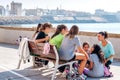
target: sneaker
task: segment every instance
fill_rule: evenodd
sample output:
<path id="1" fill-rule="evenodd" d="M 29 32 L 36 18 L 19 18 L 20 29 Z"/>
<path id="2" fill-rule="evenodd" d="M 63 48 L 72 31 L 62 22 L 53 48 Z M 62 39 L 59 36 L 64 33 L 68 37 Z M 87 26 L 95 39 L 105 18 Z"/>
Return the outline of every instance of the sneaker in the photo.
<path id="1" fill-rule="evenodd" d="M 81 80 L 86 80 L 87 76 L 86 77 L 83 73 L 82 75 L 80 75 Z"/>
<path id="2" fill-rule="evenodd" d="M 61 77 L 66 77 L 69 72 L 69 68 L 66 66 L 63 72 Z"/>
<path id="3" fill-rule="evenodd" d="M 36 62 L 35 63 L 35 67 L 43 67 L 43 64 L 39 62 L 40 63 Z"/>
<path id="4" fill-rule="evenodd" d="M 61 77 L 65 78 L 67 76 L 67 72 L 65 70 L 61 75 Z"/>
<path id="5" fill-rule="evenodd" d="M 86 79 L 88 77 L 84 74 L 81 75 Z"/>
<path id="6" fill-rule="evenodd" d="M 49 67 L 47 63 L 47 65 L 43 64 L 43 68 L 44 66 L 47 70 Z"/>

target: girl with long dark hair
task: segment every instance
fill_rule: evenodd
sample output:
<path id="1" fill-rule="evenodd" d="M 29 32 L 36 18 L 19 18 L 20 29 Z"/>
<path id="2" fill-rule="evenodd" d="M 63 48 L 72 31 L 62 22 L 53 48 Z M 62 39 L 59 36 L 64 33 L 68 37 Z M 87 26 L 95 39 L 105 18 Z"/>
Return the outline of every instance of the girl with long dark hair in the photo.
<path id="1" fill-rule="evenodd" d="M 95 77 L 103 77 L 104 75 L 104 54 L 103 54 L 101 49 L 99 45 L 95 44 L 94 44 L 91 49 L 90 61 L 89 70 L 86 74 L 88 75 L 86 76 Z"/>
<path id="2" fill-rule="evenodd" d="M 63 39 L 65 35 L 68 31 L 67 26 L 66 26 L 62 24 L 60 25 L 58 25 L 56 30 L 52 37 L 51 36 L 50 44 L 54 45 L 58 48 L 56 49 L 59 49 Z"/>

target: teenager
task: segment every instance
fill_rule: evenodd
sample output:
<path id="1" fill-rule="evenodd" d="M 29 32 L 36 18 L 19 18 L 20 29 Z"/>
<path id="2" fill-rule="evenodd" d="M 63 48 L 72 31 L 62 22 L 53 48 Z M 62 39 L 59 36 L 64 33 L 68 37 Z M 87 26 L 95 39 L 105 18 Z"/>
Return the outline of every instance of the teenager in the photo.
<path id="1" fill-rule="evenodd" d="M 80 42 L 77 36 L 76 38 L 76 34 L 77 35 L 79 31 L 78 26 L 74 25 L 73 25 L 68 33 L 64 38 L 61 45 L 59 50 L 60 58 L 61 59 L 69 61 L 70 60 L 81 60 L 81 62 L 79 66 L 79 69 L 78 70 L 81 78 L 83 79 L 84 78 L 83 73 L 84 68 L 87 60 L 88 59 L 88 55 L 82 48 L 80 44 Z M 76 54 L 75 49 L 77 47 L 78 51 Z"/>
<path id="2" fill-rule="evenodd" d="M 50 37 L 48 35 L 51 31 L 52 25 L 49 23 L 44 23 L 40 29 L 40 30 L 36 38 L 35 43 L 44 43 L 49 41 Z M 35 57 L 35 60 L 42 62 L 44 62 L 44 65 L 47 65 L 48 63 L 48 61 L 46 60 L 42 60 L 38 58 L 40 57 Z"/>
<path id="3" fill-rule="evenodd" d="M 105 60 L 105 66 L 108 68 L 110 68 L 110 65 L 113 61 L 114 53 L 115 55 L 114 49 L 112 44 L 108 39 L 108 33 L 104 31 L 105 32 L 99 32 L 97 35 L 98 39 L 100 42 L 100 44 L 99 44 L 104 54 Z"/>
<path id="4" fill-rule="evenodd" d="M 91 53 L 90 57 L 89 61 L 90 59 L 89 71 L 86 73 L 85 74 L 90 77 L 103 77 L 104 75 L 104 56 L 101 49 L 99 45 L 95 44 L 94 44 L 91 49 Z"/>

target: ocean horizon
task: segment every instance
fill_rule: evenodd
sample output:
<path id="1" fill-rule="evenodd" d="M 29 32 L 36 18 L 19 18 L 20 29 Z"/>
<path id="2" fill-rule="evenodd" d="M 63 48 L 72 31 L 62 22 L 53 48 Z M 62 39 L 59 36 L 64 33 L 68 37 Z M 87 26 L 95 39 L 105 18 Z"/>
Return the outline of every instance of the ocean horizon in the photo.
<path id="1" fill-rule="evenodd" d="M 57 25 L 61 24 L 65 24 L 68 28 L 69 30 L 72 26 L 73 25 L 77 25 L 78 26 L 80 31 L 90 32 L 94 32 L 107 31 L 109 33 L 111 33 L 120 34 L 120 23 L 52 23 L 52 24 L 54 28 L 58 26 Z M 8 25 L 0 25 L 1 26 L 15 27 L 23 27 L 28 28 L 37 27 L 37 24 L 12 24 Z"/>

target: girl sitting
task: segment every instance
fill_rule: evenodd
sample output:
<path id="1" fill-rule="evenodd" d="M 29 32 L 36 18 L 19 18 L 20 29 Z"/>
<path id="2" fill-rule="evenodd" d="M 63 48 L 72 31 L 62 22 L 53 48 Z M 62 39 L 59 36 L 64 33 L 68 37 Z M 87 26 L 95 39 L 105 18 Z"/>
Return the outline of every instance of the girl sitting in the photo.
<path id="1" fill-rule="evenodd" d="M 99 45 L 95 44 L 94 44 L 91 49 L 90 61 L 89 70 L 86 74 L 87 76 L 94 77 L 100 77 L 104 76 L 104 56 Z"/>
<path id="2" fill-rule="evenodd" d="M 73 25 L 69 32 L 64 38 L 61 45 L 59 50 L 60 58 L 61 59 L 69 61 L 70 60 L 81 60 L 81 62 L 79 66 L 79 69 L 78 70 L 81 78 L 84 79 L 85 79 L 83 73 L 84 68 L 87 60 L 88 59 L 88 55 L 87 54 L 82 48 L 80 44 L 80 42 L 77 36 L 76 38 L 77 33 L 78 35 L 79 30 L 78 26 L 74 25 Z M 76 54 L 75 50 L 76 46 L 79 52 L 77 53 Z"/>

